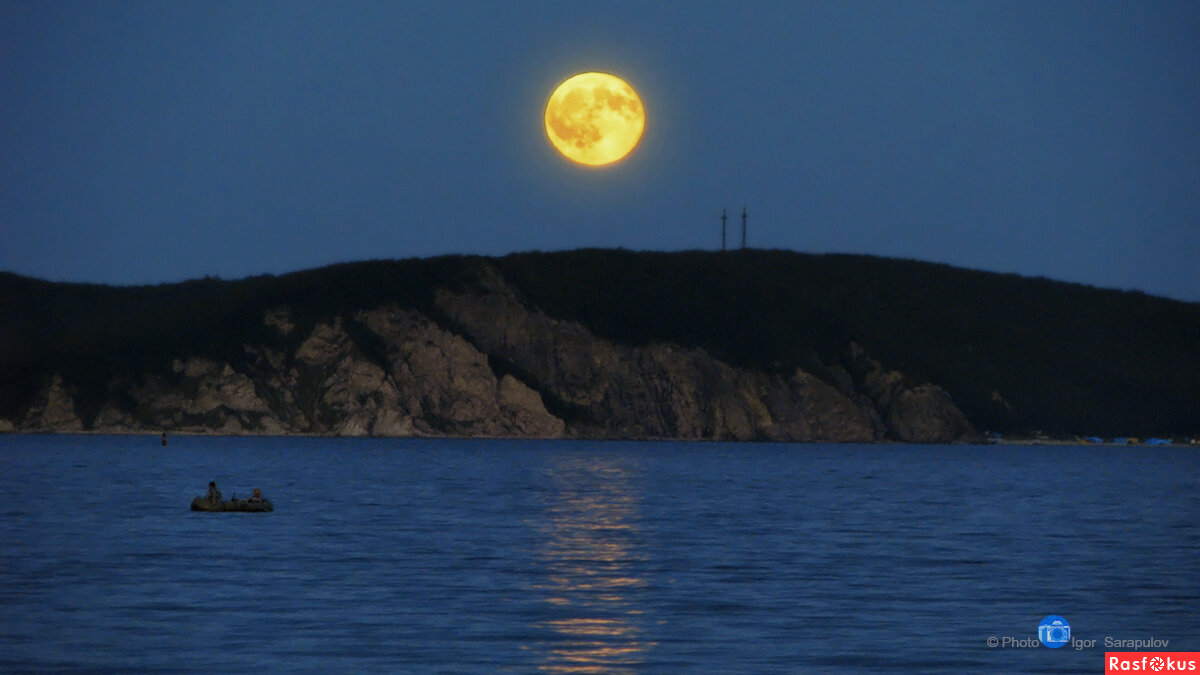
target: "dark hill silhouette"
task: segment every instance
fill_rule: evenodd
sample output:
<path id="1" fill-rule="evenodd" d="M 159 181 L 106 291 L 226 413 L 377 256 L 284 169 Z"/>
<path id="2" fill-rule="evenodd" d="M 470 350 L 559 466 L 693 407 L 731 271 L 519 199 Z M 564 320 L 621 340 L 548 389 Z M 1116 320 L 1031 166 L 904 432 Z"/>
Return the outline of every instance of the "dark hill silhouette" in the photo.
<path id="1" fill-rule="evenodd" d="M 438 293 L 471 293 L 479 287 L 478 265 L 497 268 L 525 306 L 560 320 L 577 322 L 600 338 L 629 347 L 668 343 L 703 351 L 730 366 L 787 378 L 797 367 L 833 384 L 854 368 L 853 349 L 859 348 L 909 378 L 942 386 L 977 429 L 1024 435 L 1039 429 L 1052 434 L 1179 436 L 1200 433 L 1200 305 L 1124 292 L 913 261 L 848 255 L 808 255 L 782 251 L 647 253 L 618 250 L 583 250 L 559 253 L 523 253 L 496 259 L 454 256 L 428 259 L 350 263 L 284 275 L 225 281 L 210 278 L 160 286 L 126 287 L 53 283 L 0 273 L 0 419 L 22 420 L 54 374 L 75 390 L 74 405 L 86 424 L 145 373 L 169 371 L 172 361 L 197 356 L 231 364 L 236 371 L 257 369 L 250 345 L 270 345 L 290 355 L 317 326 L 341 317 L 356 346 L 380 363 L 388 346 L 349 318 L 384 305 L 413 308 L 447 331 L 462 333 L 463 317 L 450 317 Z M 283 335 L 263 321 L 265 311 L 286 305 L 295 328 Z M 496 373 L 524 374 L 496 352 L 483 350 Z M 541 392 L 550 411 L 563 404 L 547 390 Z"/>
<path id="2" fill-rule="evenodd" d="M 664 340 L 699 346 L 732 363 L 764 369 L 808 368 L 819 374 L 820 364 L 835 363 L 848 341 L 858 341 L 889 366 L 945 387 L 978 428 L 1020 433 L 1032 432 L 1160 435 L 1190 433 L 1200 430 L 1200 304 L 1008 274 L 988 273 L 923 262 L 855 255 L 806 255 L 783 251 L 740 250 L 722 254 L 695 252 L 672 254 L 588 250 L 549 255 L 520 253 L 500 260 L 501 267 L 532 300 L 552 315 L 577 319 L 601 335 L 633 342 Z M 992 399 L 996 391 L 1011 409 Z"/>

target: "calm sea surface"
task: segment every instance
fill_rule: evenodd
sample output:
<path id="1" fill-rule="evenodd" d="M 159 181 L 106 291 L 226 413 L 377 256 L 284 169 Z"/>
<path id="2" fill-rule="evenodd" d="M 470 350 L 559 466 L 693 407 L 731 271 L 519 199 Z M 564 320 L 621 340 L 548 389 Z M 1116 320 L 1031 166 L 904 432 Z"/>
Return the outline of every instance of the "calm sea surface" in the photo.
<path id="1" fill-rule="evenodd" d="M 165 449 L 156 437 L 4 436 L 0 442 L 0 670 L 8 672 L 201 672 L 690 673 L 1101 672 L 1106 640 L 1169 639 L 1169 651 L 1200 651 L 1200 452 L 1177 448 L 964 447 L 175 437 Z M 260 487 L 276 506 L 274 514 L 194 513 L 187 507 L 215 479 L 227 498 Z M 988 647 L 988 638 L 1034 641 L 1040 620 L 1052 613 L 1066 618 L 1078 643 L 1062 647 Z"/>

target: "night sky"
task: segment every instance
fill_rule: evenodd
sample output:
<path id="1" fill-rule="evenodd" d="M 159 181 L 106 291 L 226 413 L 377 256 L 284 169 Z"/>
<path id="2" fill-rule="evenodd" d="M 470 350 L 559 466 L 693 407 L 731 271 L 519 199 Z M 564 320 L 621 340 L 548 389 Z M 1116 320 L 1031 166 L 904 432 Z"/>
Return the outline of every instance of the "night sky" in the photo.
<path id="1" fill-rule="evenodd" d="M 749 210 L 749 246 L 811 252 L 870 253 L 1072 281 L 1200 301 L 1200 2 L 1001 0 L 993 2 L 512 2 L 13 1 L 0 1 L 0 269 L 48 279 L 126 284 L 279 273 L 350 260 L 601 247 L 658 250 L 719 249 L 721 209 Z M 558 82 L 587 69 L 616 73 L 638 90 L 649 117 L 643 141 L 626 160 L 602 169 L 571 164 L 548 145 L 542 107 Z M 731 241 L 740 241 L 740 220 L 733 219 Z"/>

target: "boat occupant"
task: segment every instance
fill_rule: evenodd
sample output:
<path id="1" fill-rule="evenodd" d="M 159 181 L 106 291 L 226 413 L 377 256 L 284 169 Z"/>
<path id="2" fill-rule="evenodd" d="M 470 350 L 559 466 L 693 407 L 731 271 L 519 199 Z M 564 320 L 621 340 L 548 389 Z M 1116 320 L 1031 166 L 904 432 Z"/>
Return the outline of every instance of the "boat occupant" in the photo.
<path id="1" fill-rule="evenodd" d="M 211 502 L 218 503 L 223 502 L 221 493 L 216 486 L 215 481 L 210 481 L 206 495 L 206 499 Z"/>
<path id="2" fill-rule="evenodd" d="M 263 500 L 260 489 L 258 488 L 254 488 L 252 497 L 248 501 L 252 503 L 261 503 Z"/>

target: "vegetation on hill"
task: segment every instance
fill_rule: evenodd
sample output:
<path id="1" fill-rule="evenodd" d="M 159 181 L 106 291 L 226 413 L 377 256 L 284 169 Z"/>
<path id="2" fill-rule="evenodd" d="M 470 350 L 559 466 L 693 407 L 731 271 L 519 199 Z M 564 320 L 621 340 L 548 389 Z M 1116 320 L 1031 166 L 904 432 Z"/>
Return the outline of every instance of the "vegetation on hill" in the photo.
<path id="1" fill-rule="evenodd" d="M 1046 280 L 966 270 L 922 262 L 847 255 L 808 255 L 782 251 L 646 253 L 617 250 L 584 250 L 558 253 L 524 253 L 491 260 L 530 304 L 555 318 L 578 321 L 600 336 L 630 346 L 663 341 L 700 348 L 731 365 L 784 374 L 800 368 L 832 380 L 831 368 L 845 363 L 850 343 L 857 343 L 889 367 L 943 386 L 978 429 L 1014 433 L 1174 436 L 1200 433 L 1200 305 Z M 242 345 L 281 339 L 262 319 L 267 308 L 290 305 L 298 326 L 289 339 L 301 340 L 317 322 L 390 303 L 413 307 L 453 329 L 437 309 L 433 294 L 440 288 L 459 289 L 471 283 L 469 256 L 432 259 L 351 263 L 279 276 L 260 276 L 237 281 L 206 279 L 158 286 L 126 287 L 52 283 L 0 273 L 0 417 L 15 419 L 51 373 L 59 373 L 80 391 L 80 406 L 99 406 L 113 380 L 164 367 L 169 360 L 193 354 L 237 363 L 246 357 Z"/>

